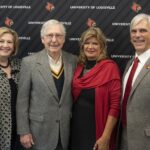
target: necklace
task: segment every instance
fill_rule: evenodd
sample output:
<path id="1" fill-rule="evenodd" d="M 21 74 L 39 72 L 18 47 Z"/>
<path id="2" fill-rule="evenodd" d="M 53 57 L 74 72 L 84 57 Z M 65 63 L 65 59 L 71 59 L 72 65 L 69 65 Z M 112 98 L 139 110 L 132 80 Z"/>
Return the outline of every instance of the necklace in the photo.
<path id="1" fill-rule="evenodd" d="M 6 66 L 0 64 L 0 67 L 3 68 L 8 68 L 10 64 L 9 59 L 8 62 Z"/>

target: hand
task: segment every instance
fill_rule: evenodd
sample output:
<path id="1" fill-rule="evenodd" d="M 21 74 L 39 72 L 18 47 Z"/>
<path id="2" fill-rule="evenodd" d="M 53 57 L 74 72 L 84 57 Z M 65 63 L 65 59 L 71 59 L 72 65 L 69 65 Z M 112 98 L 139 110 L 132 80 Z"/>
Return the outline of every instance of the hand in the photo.
<path id="1" fill-rule="evenodd" d="M 27 149 L 32 147 L 32 145 L 34 145 L 33 139 L 31 134 L 27 134 L 23 135 L 20 135 L 20 141 L 22 145 L 26 148 L 27 148 Z"/>
<path id="2" fill-rule="evenodd" d="M 98 139 L 95 144 L 93 148 L 93 150 L 109 150 L 109 140 L 105 138 L 102 137 Z"/>

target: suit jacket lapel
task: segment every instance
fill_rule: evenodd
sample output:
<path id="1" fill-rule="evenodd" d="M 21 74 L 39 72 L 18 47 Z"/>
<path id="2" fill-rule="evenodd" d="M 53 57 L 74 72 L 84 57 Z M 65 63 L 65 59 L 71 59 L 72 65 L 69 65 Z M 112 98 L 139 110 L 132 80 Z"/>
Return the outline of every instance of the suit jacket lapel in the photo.
<path id="1" fill-rule="evenodd" d="M 145 66 L 150 66 L 150 57 L 147 61 L 138 75 L 134 83 L 131 91 L 130 96 L 132 95 L 135 89 L 139 84 L 143 78 L 150 70 L 150 69 Z M 130 99 L 130 98 L 129 97 L 129 99 Z"/>
<path id="2" fill-rule="evenodd" d="M 132 59 L 128 62 L 124 72 L 123 75 L 122 79 L 122 83 L 123 83 L 124 83 L 124 79 L 126 74 L 130 67 L 134 59 L 135 58 Z M 125 95 L 122 95 L 121 102 L 122 104 L 123 100 L 123 96 Z M 122 89 L 124 85 L 122 84 Z"/>
<path id="3" fill-rule="evenodd" d="M 62 52 L 62 56 L 64 65 L 64 83 L 61 96 L 60 103 L 65 95 L 67 88 L 68 90 L 68 85 L 71 84 L 70 81 L 67 80 L 70 80 L 71 76 L 72 75 L 70 71 L 71 69 L 71 64 L 67 62 L 69 62 L 69 61 L 67 56 L 65 52 Z"/>
<path id="4" fill-rule="evenodd" d="M 58 101 L 59 101 L 57 92 L 53 77 L 52 76 L 50 68 L 47 54 L 45 49 L 40 53 L 42 54 L 38 57 L 37 62 L 38 68 L 40 73 L 44 79 L 45 80 L 45 84 L 49 85 L 48 86 L 48 87 L 54 95 Z"/>

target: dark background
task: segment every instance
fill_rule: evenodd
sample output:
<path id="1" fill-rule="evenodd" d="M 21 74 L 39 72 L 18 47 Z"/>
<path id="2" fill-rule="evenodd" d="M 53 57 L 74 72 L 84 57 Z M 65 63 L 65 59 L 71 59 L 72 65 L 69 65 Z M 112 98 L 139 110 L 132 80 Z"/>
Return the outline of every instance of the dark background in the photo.
<path id="1" fill-rule="evenodd" d="M 117 62 L 122 73 L 127 62 L 134 54 L 134 50 L 130 42 L 129 28 L 130 22 L 133 17 L 139 13 L 145 13 L 150 14 L 150 4 L 149 0 L 0 0 L 0 26 L 7 26 L 17 31 L 19 35 L 20 41 L 20 47 L 19 52 L 17 57 L 21 58 L 41 50 L 43 46 L 40 39 L 40 31 L 42 24 L 46 21 L 50 19 L 57 19 L 63 22 L 67 29 L 67 33 L 66 42 L 64 46 L 64 50 L 77 55 L 79 54 L 79 38 L 82 32 L 88 28 L 91 24 L 95 24 L 102 29 L 105 34 L 107 38 L 108 44 L 108 55 Z"/>

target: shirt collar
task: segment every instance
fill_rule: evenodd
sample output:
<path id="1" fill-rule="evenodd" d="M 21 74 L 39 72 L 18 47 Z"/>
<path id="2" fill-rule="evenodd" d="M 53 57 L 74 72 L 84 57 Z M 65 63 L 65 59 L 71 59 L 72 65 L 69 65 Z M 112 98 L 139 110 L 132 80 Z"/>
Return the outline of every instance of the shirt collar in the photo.
<path id="1" fill-rule="evenodd" d="M 62 54 L 61 54 L 58 59 L 57 61 L 53 59 L 50 55 L 48 55 L 49 61 L 50 64 L 54 65 L 58 65 L 62 63 Z"/>
<path id="2" fill-rule="evenodd" d="M 149 59 L 150 55 L 150 49 L 147 50 L 141 54 L 139 55 L 138 56 L 136 52 L 135 57 L 139 57 L 138 58 L 140 62 L 140 63 L 145 64 L 145 62 Z"/>

